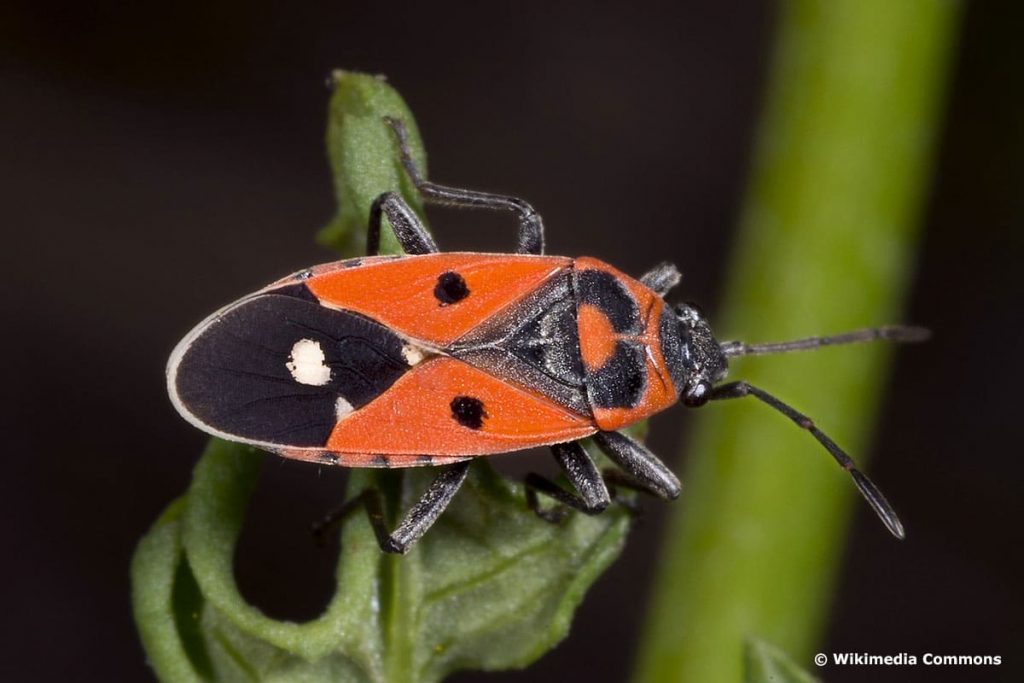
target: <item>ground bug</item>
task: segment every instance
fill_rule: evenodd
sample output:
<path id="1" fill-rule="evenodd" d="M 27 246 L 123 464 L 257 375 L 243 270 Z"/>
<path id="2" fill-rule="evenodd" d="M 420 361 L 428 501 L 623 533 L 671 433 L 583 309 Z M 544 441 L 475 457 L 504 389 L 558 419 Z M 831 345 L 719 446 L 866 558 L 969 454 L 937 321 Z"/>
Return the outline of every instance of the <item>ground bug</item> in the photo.
<path id="1" fill-rule="evenodd" d="M 412 159 L 402 123 L 386 119 L 396 137 L 404 169 L 425 201 L 446 205 L 512 211 L 519 220 L 515 254 L 441 253 L 411 208 L 395 192 L 382 194 L 370 208 L 366 257 L 325 264 L 301 271 L 227 306 L 200 323 L 175 347 L 166 370 L 172 403 L 186 420 L 205 432 L 296 459 L 350 467 L 439 467 L 437 478 L 392 532 L 386 528 L 378 494 L 370 489 L 342 507 L 337 517 L 365 504 L 382 550 L 402 554 L 427 531 L 459 490 L 472 458 L 548 445 L 575 493 L 535 473 L 526 477 L 527 503 L 540 517 L 557 523 L 566 508 L 542 508 L 538 492 L 586 514 L 598 514 L 611 503 L 614 486 L 626 486 L 672 500 L 681 492 L 678 478 L 646 447 L 619 430 L 678 402 L 693 407 L 712 401 L 753 396 L 812 434 L 847 472 L 891 533 L 903 538 L 903 526 L 885 498 L 848 455 L 805 416 L 763 390 L 742 381 L 723 383 L 729 357 L 777 353 L 874 340 L 919 341 L 928 335 L 921 327 L 890 326 L 773 344 L 718 343 L 702 313 L 691 304 L 667 305 L 663 298 L 681 279 L 675 265 L 660 264 L 637 280 L 596 259 L 545 256 L 542 217 L 522 199 L 442 186 L 424 180 Z M 382 216 L 387 218 L 406 255 L 378 256 Z M 621 469 L 601 474 L 579 442 L 588 437 Z"/>

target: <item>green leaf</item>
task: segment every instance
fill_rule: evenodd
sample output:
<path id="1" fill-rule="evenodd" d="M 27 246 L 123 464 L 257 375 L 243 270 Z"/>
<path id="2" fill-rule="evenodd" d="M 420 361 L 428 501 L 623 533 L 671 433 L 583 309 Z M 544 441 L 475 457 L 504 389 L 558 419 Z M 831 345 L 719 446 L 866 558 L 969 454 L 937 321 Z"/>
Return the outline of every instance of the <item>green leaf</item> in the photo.
<path id="1" fill-rule="evenodd" d="M 399 191 L 410 206 L 423 218 L 421 199 L 402 168 L 392 132 L 381 120 L 386 116 L 403 121 L 407 130 L 413 157 L 426 178 L 426 157 L 414 118 L 399 94 L 387 85 L 383 77 L 336 70 L 332 75 L 334 90 L 330 101 L 326 141 L 338 207 L 338 214 L 317 236 L 318 241 L 344 255 L 355 256 L 364 253 L 367 216 L 372 203 L 383 191 Z M 383 231 L 381 238 L 381 253 L 402 253 L 391 231 Z"/>
<path id="2" fill-rule="evenodd" d="M 170 506 L 139 544 L 132 566 L 133 599 L 139 632 L 154 671 L 165 681 L 294 681 L 431 682 L 460 669 L 498 670 L 526 666 L 566 636 L 573 612 L 588 588 L 621 551 L 629 525 L 628 515 L 618 507 L 593 518 L 575 513 L 557 527 L 541 520 L 527 508 L 521 487 L 502 478 L 483 460 L 474 463 L 460 492 L 432 529 L 404 556 L 382 554 L 364 513 L 351 514 L 341 526 L 341 547 L 334 595 L 319 618 L 304 624 L 271 619 L 242 598 L 232 573 L 235 547 L 265 454 L 248 447 L 213 439 L 196 467 L 188 494 Z M 339 71 L 330 105 L 329 148 L 340 205 L 338 217 L 320 236 L 335 245 L 352 245 L 354 233 L 363 233 L 369 205 L 379 193 L 397 188 L 415 208 L 419 200 L 402 175 L 393 136 L 380 117 L 396 116 L 404 119 L 415 150 L 422 150 L 413 120 L 399 96 L 379 78 Z M 433 468 L 405 470 L 351 470 L 347 492 L 350 498 L 372 485 L 384 492 L 391 527 L 419 497 L 438 472 Z M 395 240 L 385 231 L 384 246 Z"/>
<path id="3" fill-rule="evenodd" d="M 456 500 L 426 536 L 405 557 L 381 554 L 365 515 L 354 515 L 344 525 L 334 596 L 320 617 L 304 624 L 269 619 L 241 597 L 232 572 L 235 547 L 263 455 L 246 446 L 213 440 L 196 468 L 190 491 L 163 515 L 140 544 L 132 568 L 136 617 L 152 665 L 163 680 L 358 681 L 438 681 L 455 669 L 506 669 L 527 665 L 567 635 L 572 613 L 587 588 L 620 553 L 629 521 L 620 509 L 595 517 L 572 515 L 558 527 L 541 521 L 526 508 L 522 491 L 485 465 L 473 467 Z M 397 495 L 398 506 L 405 509 L 416 500 L 434 475 L 429 471 L 353 471 L 349 488 L 354 494 L 372 482 Z"/>
<path id="4" fill-rule="evenodd" d="M 818 679 L 810 675 L 794 663 L 782 650 L 763 640 L 756 638 L 748 638 L 745 644 L 744 653 L 744 683 L 817 683 Z"/>
<path id="5" fill-rule="evenodd" d="M 134 618 L 152 667 L 163 679 L 183 682 L 204 680 L 211 669 L 209 660 L 201 640 L 196 638 L 198 618 L 202 608 L 201 600 L 195 600 L 194 579 L 190 580 L 188 565 L 184 560 L 180 537 L 180 516 L 187 500 L 183 496 L 169 506 L 138 545 L 131 565 L 132 595 Z"/>

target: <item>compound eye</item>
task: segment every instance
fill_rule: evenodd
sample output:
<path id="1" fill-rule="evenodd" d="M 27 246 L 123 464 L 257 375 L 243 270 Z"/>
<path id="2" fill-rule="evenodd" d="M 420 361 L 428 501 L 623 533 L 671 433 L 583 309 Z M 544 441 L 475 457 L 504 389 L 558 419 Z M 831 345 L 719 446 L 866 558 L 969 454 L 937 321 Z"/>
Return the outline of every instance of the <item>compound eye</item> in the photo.
<path id="1" fill-rule="evenodd" d="M 705 381 L 702 381 L 687 388 L 683 396 L 683 403 L 688 407 L 698 407 L 704 405 L 709 399 L 711 394 L 712 388 L 711 384 Z"/>
<path id="2" fill-rule="evenodd" d="M 686 325 L 692 326 L 696 324 L 699 320 L 703 319 L 703 313 L 701 309 L 693 303 L 687 302 L 688 303 L 677 304 L 674 308 L 677 318 Z"/>

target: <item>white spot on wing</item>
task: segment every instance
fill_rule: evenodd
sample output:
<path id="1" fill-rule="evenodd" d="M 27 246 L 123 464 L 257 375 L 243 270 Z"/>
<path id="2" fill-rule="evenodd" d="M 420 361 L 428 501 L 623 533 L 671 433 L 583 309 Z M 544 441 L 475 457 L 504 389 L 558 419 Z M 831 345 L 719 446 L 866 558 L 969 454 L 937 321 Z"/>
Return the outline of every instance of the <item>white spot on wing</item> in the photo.
<path id="1" fill-rule="evenodd" d="M 314 386 L 323 386 L 331 380 L 331 370 L 325 363 L 325 355 L 319 343 L 311 339 L 301 339 L 294 344 L 288 361 L 286 365 L 294 380 L 302 384 Z"/>
<path id="2" fill-rule="evenodd" d="M 336 418 L 340 419 L 353 412 L 354 408 L 343 396 L 337 396 L 335 404 Z"/>
<path id="3" fill-rule="evenodd" d="M 418 347 L 411 344 L 406 344 L 402 347 L 401 351 L 403 358 L 409 366 L 414 366 L 420 363 L 425 357 L 424 351 Z"/>

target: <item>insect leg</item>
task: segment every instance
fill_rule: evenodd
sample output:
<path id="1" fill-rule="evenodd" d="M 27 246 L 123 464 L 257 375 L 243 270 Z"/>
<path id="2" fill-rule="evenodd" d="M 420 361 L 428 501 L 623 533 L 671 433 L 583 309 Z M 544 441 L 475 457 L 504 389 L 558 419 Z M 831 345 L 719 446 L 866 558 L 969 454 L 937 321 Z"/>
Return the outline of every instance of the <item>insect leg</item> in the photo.
<path id="1" fill-rule="evenodd" d="M 576 494 L 567 491 L 545 477 L 532 472 L 527 475 L 525 481 L 527 504 L 540 518 L 553 523 L 560 523 L 564 518 L 565 508 L 541 509 L 537 494 L 542 493 L 564 505 L 588 514 L 598 514 L 607 508 L 612 499 L 601 475 L 590 458 L 578 441 L 552 445 L 551 450 L 563 471 L 578 493 Z"/>
<path id="2" fill-rule="evenodd" d="M 663 297 L 674 287 L 681 281 L 681 274 L 673 263 L 666 262 L 662 262 L 643 275 L 639 278 L 640 282 L 657 293 L 658 295 Z"/>
<path id="3" fill-rule="evenodd" d="M 613 468 L 606 468 L 601 471 L 602 477 L 608 488 L 612 500 L 633 515 L 638 516 L 642 514 L 643 510 L 640 502 L 633 498 L 621 495 L 620 490 L 631 491 L 659 497 L 663 497 L 655 488 L 619 469 Z"/>
<path id="4" fill-rule="evenodd" d="M 445 467 L 431 484 L 419 500 L 406 514 L 394 531 L 389 532 L 386 527 L 380 492 L 376 489 L 367 489 L 357 496 L 351 499 L 314 526 L 313 531 L 315 536 L 320 537 L 326 528 L 340 521 L 360 506 L 364 506 L 381 550 L 388 553 L 404 554 L 434 523 L 444 511 L 465 480 L 470 460 Z"/>
<path id="5" fill-rule="evenodd" d="M 541 254 L 544 249 L 544 227 L 541 217 L 528 202 L 519 198 L 508 196 L 443 186 L 425 180 L 412 158 L 404 125 L 401 121 L 385 116 L 385 121 L 391 126 L 398 140 L 402 163 L 408 175 L 425 200 L 438 204 L 450 206 L 512 211 L 518 216 L 519 232 L 516 253 Z"/>
<path id="6" fill-rule="evenodd" d="M 403 553 L 430 528 L 446 508 L 465 480 L 470 464 L 468 460 L 447 466 L 433 481 L 417 503 L 411 508 L 393 532 L 388 537 L 382 537 L 378 531 L 378 541 L 383 549 L 388 552 Z"/>
<path id="7" fill-rule="evenodd" d="M 857 468 L 853 460 L 836 444 L 815 426 L 812 420 L 770 394 L 745 382 L 740 381 L 720 385 L 712 390 L 709 400 L 723 400 L 753 396 L 789 418 L 799 427 L 810 432 L 814 437 L 833 457 L 841 467 L 850 473 L 861 493 L 891 533 L 901 539 L 906 536 L 901 522 L 889 503 L 873 482 Z"/>
<path id="8" fill-rule="evenodd" d="M 605 454 L 628 474 L 640 487 L 664 499 L 674 499 L 680 494 L 681 486 L 677 478 L 651 451 L 635 440 L 621 433 L 613 431 L 599 431 L 592 437 Z"/>
<path id="9" fill-rule="evenodd" d="M 382 214 L 386 216 L 398 241 L 406 253 L 412 255 L 434 253 L 439 251 L 436 244 L 417 216 L 403 199 L 394 192 L 386 192 L 377 197 L 371 205 L 369 216 L 367 236 L 367 255 L 378 255 Z"/>

